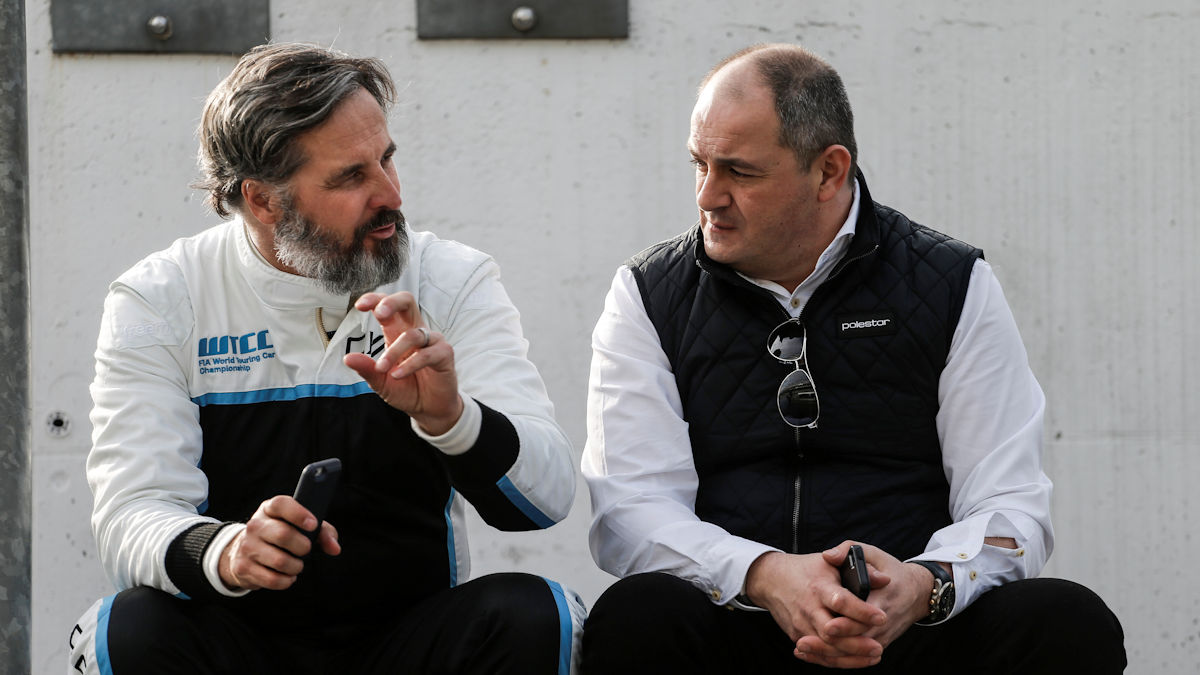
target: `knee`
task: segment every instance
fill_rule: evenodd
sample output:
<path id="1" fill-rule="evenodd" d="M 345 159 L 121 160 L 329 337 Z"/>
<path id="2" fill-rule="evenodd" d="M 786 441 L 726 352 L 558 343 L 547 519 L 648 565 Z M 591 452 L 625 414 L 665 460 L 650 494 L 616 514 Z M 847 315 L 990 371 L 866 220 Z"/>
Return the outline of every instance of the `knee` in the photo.
<path id="1" fill-rule="evenodd" d="M 589 615 L 585 629 L 585 643 L 607 642 L 616 639 L 622 642 L 641 641 L 651 643 L 665 639 L 663 635 L 672 633 L 688 622 L 682 619 L 711 608 L 711 603 L 705 595 L 689 582 L 667 574 L 647 573 L 627 577 L 612 584 L 596 602 Z"/>
<path id="2" fill-rule="evenodd" d="M 517 573 L 500 573 L 486 576 L 469 583 L 478 584 L 479 593 L 472 604 L 476 618 L 469 630 L 469 641 L 477 645 L 474 662 L 479 672 L 563 672 L 577 662 L 579 650 L 578 646 L 586 613 L 582 600 L 572 591 L 539 576 Z"/>
<path id="3" fill-rule="evenodd" d="M 588 617 L 582 640 L 582 669 L 590 675 L 617 673 L 628 675 L 638 673 L 684 672 L 696 673 L 720 670 L 715 664 L 712 646 L 721 634 L 719 617 L 725 611 L 715 607 L 704 593 L 688 582 L 667 574 L 649 573 L 632 576 L 618 581 L 608 588 L 596 602 Z"/>
<path id="4" fill-rule="evenodd" d="M 519 573 L 501 573 L 484 576 L 480 581 L 486 580 L 486 585 L 479 597 L 477 607 L 480 617 L 485 623 L 520 636 L 544 635 L 558 637 L 560 630 L 560 624 L 563 616 L 553 590 L 546 580 L 540 577 Z"/>
<path id="5" fill-rule="evenodd" d="M 1080 643 L 1111 651 L 1113 660 L 1117 658 L 1117 651 L 1123 663 L 1125 657 L 1123 628 L 1118 618 L 1099 595 L 1085 586 L 1070 581 L 1054 579 L 1046 581 L 1053 582 L 1059 596 L 1063 621 L 1074 621 L 1077 627 L 1076 632 L 1080 637 Z"/>
<path id="6" fill-rule="evenodd" d="M 95 604 L 71 636 L 72 666 L 78 671 L 87 673 L 100 672 L 145 673 L 168 672 L 161 666 L 175 663 L 169 659 L 164 661 L 162 655 L 190 629 L 181 606 L 189 601 L 177 599 L 162 591 L 145 587 L 134 587 Z"/>
<path id="7" fill-rule="evenodd" d="M 1123 629 L 1118 618 L 1098 595 L 1087 587 L 1074 582 L 1058 579 L 1032 579 L 1006 585 L 1000 589 L 1011 589 L 1018 606 L 1013 608 L 1023 617 L 1020 623 L 1027 627 L 1028 638 L 1023 645 L 1032 653 L 1040 653 L 1041 663 L 1061 663 L 1062 672 L 1081 672 L 1098 673 L 1121 672 L 1126 664 Z"/>
<path id="8" fill-rule="evenodd" d="M 1123 642 L 1123 630 L 1117 617 L 1100 597 L 1093 591 L 1085 586 L 1071 581 L 1059 579 L 1036 579 L 1027 582 L 1032 584 L 1027 597 L 1032 615 L 1043 617 L 1043 623 L 1056 626 L 1071 625 L 1075 632 L 1091 640 L 1106 639 Z"/>
<path id="9" fill-rule="evenodd" d="M 183 619 L 178 604 L 185 601 L 177 599 L 162 591 L 146 587 L 135 587 L 121 592 L 115 597 L 109 613 L 106 635 L 106 647 L 114 656 L 126 654 L 141 654 L 151 647 L 179 636 Z"/>

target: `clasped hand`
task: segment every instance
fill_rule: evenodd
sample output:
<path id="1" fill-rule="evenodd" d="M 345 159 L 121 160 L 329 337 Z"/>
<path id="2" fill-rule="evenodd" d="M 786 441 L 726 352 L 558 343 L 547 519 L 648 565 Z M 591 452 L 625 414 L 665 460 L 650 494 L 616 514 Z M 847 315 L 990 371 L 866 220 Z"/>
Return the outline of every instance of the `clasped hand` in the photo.
<path id="1" fill-rule="evenodd" d="M 929 585 L 922 577 L 930 574 L 919 566 L 906 564 L 876 547 L 862 544 L 869 571 L 871 593 L 865 602 L 841 586 L 839 568 L 853 542 L 848 541 L 819 554 L 794 555 L 777 552 L 765 553 L 753 563 L 747 575 L 746 592 L 755 603 L 770 611 L 776 622 L 795 643 L 795 657 L 826 667 L 860 668 L 878 664 L 885 648 L 921 617 L 921 608 L 927 613 Z"/>

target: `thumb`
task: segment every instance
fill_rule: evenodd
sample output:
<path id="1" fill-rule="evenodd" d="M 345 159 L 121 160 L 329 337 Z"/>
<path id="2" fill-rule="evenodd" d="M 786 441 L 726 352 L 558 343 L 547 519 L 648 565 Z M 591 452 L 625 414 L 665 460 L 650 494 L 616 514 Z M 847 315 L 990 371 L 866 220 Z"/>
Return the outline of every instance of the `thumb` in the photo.
<path id="1" fill-rule="evenodd" d="M 323 521 L 318 540 L 322 550 L 328 555 L 333 556 L 339 555 L 341 551 L 341 547 L 336 528 L 327 521 Z"/>
<path id="2" fill-rule="evenodd" d="M 380 379 L 386 375 L 386 373 L 380 373 L 375 370 L 376 362 L 368 355 L 360 353 L 351 353 L 343 356 L 343 363 L 353 370 L 369 384 L 373 389 L 377 389 L 379 384 Z"/>
<path id="3" fill-rule="evenodd" d="M 839 566 L 844 561 L 849 550 L 849 546 L 853 543 L 848 541 L 826 550 L 822 552 L 822 557 L 826 563 L 835 566 Z"/>

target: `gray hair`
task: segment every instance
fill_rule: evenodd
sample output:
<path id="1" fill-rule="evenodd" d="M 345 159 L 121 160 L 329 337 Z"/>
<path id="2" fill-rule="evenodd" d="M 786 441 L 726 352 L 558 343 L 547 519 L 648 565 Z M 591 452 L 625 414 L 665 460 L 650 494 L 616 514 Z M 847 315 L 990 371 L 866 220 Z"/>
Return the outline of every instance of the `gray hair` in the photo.
<path id="1" fill-rule="evenodd" d="M 295 141 L 303 133 L 322 124 L 341 102 L 361 88 L 371 94 L 386 113 L 395 99 L 395 86 L 383 62 L 373 58 L 357 58 L 333 49 L 302 43 L 262 44 L 244 55 L 234 69 L 208 96 L 198 130 L 201 179 L 193 186 L 209 192 L 205 202 L 223 219 L 242 207 L 241 186 L 245 179 L 254 179 L 280 187 L 306 160 Z"/>
<path id="2" fill-rule="evenodd" d="M 707 74 L 700 85 L 701 90 L 723 68 L 743 58 L 751 59 L 764 83 L 772 92 L 780 125 L 780 144 L 794 150 L 801 167 L 807 168 L 830 145 L 843 145 L 851 156 L 850 177 L 856 174 L 858 153 L 854 135 L 853 114 L 845 88 L 839 75 L 827 62 L 801 46 L 786 44 L 760 44 L 748 47 L 726 58 Z"/>

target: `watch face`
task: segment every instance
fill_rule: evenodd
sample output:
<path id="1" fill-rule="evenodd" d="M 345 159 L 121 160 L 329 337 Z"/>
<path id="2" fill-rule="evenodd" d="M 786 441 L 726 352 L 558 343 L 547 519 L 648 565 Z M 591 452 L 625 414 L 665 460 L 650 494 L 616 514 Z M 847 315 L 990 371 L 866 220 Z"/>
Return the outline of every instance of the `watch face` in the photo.
<path id="1" fill-rule="evenodd" d="M 953 584 L 946 584 L 938 600 L 937 612 L 937 620 L 945 619 L 952 611 L 955 603 L 955 592 Z"/>

